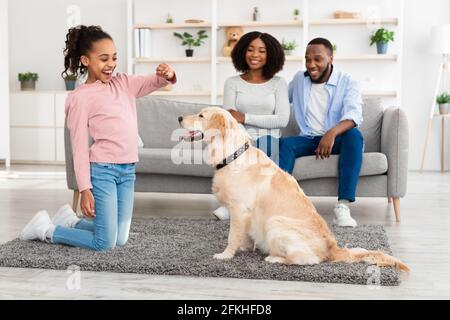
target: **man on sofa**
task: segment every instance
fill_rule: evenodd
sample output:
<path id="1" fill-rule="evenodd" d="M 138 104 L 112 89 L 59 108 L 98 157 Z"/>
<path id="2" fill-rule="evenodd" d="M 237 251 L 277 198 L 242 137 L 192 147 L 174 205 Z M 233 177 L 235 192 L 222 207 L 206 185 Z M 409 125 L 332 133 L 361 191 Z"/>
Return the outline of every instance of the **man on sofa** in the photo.
<path id="1" fill-rule="evenodd" d="M 356 128 L 362 124 L 362 99 L 358 84 L 348 75 L 333 69 L 333 52 L 332 45 L 329 40 L 322 38 L 315 38 L 309 42 L 306 49 L 305 60 L 306 71 L 301 71 L 296 74 L 289 85 L 289 101 L 293 104 L 295 119 L 300 130 L 300 136 L 286 137 L 280 138 L 279 153 L 279 166 L 288 173 L 292 174 L 296 158 L 315 154 L 318 160 L 327 158 L 332 154 L 339 154 L 339 177 L 338 202 L 334 209 L 335 216 L 334 223 L 340 226 L 353 227 L 357 225 L 356 221 L 351 217 L 349 203 L 354 202 L 356 189 L 362 162 L 364 144 L 362 133 Z"/>

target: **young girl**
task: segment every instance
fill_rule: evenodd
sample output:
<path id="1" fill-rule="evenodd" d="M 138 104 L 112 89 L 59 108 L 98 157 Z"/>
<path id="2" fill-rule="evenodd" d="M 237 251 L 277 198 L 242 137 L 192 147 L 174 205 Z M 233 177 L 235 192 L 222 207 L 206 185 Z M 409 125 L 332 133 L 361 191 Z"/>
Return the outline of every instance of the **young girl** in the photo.
<path id="1" fill-rule="evenodd" d="M 279 42 L 270 34 L 253 31 L 242 36 L 231 53 L 232 61 L 235 69 L 242 74 L 226 79 L 224 90 L 223 107 L 227 109 L 239 123 L 243 125 L 253 139 L 256 146 L 264 151 L 270 156 L 277 140 L 271 137 L 280 137 L 279 129 L 287 126 L 289 120 L 290 110 L 288 96 L 288 88 L 284 79 L 276 75 L 283 67 L 285 60 L 284 52 Z M 224 207 L 220 207 L 212 213 L 219 219 L 224 220 L 229 218 L 228 210 Z M 267 134 L 270 129 L 270 136 Z M 279 154 L 274 151 L 274 155 Z"/>
<path id="2" fill-rule="evenodd" d="M 117 53 L 112 37 L 97 26 L 79 26 L 70 29 L 66 37 L 65 60 L 64 75 L 68 70 L 75 75 L 87 73 L 87 81 L 68 95 L 65 108 L 67 125 L 70 130 L 76 179 L 81 196 L 81 209 L 85 217 L 93 219 L 78 219 L 68 204 L 60 208 L 51 221 L 47 211 L 41 211 L 36 214 L 23 230 L 20 236 L 22 240 L 39 240 L 101 251 L 124 245 L 128 239 L 133 207 L 135 172 L 135 164 L 138 160 L 138 134 L 135 98 L 145 96 L 159 88 L 176 82 L 175 73 L 169 65 L 163 63 L 156 68 L 156 75 L 141 76 L 121 74 L 112 76 L 116 67 Z M 93 138 L 94 143 L 89 149 L 89 135 Z"/>

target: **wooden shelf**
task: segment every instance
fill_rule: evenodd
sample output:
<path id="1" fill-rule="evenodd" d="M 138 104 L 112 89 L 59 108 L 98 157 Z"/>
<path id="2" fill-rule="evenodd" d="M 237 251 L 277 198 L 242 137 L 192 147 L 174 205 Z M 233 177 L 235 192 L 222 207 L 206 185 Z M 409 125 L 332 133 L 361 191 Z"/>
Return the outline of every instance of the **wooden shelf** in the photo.
<path id="1" fill-rule="evenodd" d="M 211 59 L 207 57 L 170 57 L 166 58 L 160 57 L 162 58 L 134 58 L 134 62 L 137 63 L 158 63 L 162 62 L 173 63 L 210 63 Z"/>
<path id="2" fill-rule="evenodd" d="M 153 96 L 210 96 L 212 92 L 204 91 L 166 91 L 160 90 L 162 91 L 155 91 L 150 94 Z"/>
<path id="3" fill-rule="evenodd" d="M 301 56 L 286 56 L 286 61 L 302 61 L 305 59 Z M 231 61 L 231 57 L 226 57 L 222 56 L 217 58 L 218 63 L 230 63 Z"/>
<path id="4" fill-rule="evenodd" d="M 360 55 L 336 55 L 334 56 L 334 60 L 339 61 L 354 61 L 373 60 L 377 61 L 378 60 L 389 60 L 396 61 L 398 57 L 397 54 L 362 54 Z M 291 55 L 293 56 L 286 56 L 286 61 L 303 61 L 305 57 L 299 56 L 295 56 Z M 231 62 L 231 58 L 229 57 L 225 57 L 221 56 L 223 57 L 218 57 L 217 59 L 218 63 Z"/>
<path id="5" fill-rule="evenodd" d="M 73 91 L 61 90 L 27 90 L 23 91 L 17 90 L 12 90 L 11 89 L 10 94 L 67 94 L 71 92 Z"/>
<path id="6" fill-rule="evenodd" d="M 229 27 L 233 26 L 248 27 L 299 27 L 303 26 L 303 20 L 289 20 L 285 21 L 235 21 L 218 23 L 218 27 Z M 385 18 L 378 21 L 370 19 L 317 19 L 309 21 L 309 25 L 315 26 L 316 25 L 357 25 L 372 24 L 376 23 L 398 25 L 398 18 Z M 145 29 L 171 29 L 194 28 L 210 28 L 212 23 L 206 22 L 200 23 L 171 23 L 149 24 L 134 24 L 132 28 L 136 29 L 140 28 Z"/>
<path id="7" fill-rule="evenodd" d="M 234 26 L 247 27 L 290 27 L 295 26 L 300 27 L 304 24 L 302 20 L 292 20 L 290 21 L 248 21 L 232 22 L 228 22 L 218 23 L 218 27 L 230 27 Z"/>
<path id="8" fill-rule="evenodd" d="M 362 96 L 365 97 L 378 97 L 376 96 L 383 97 L 395 97 L 397 96 L 397 92 L 396 91 L 384 90 L 363 90 L 362 92 Z M 223 93 L 218 93 L 217 97 L 218 96 L 223 96 Z"/>
<path id="9" fill-rule="evenodd" d="M 435 114 L 432 116 L 437 117 L 450 117 L 450 114 Z"/>
<path id="10" fill-rule="evenodd" d="M 362 96 L 365 97 L 396 97 L 397 95 L 397 91 L 393 90 L 363 90 L 362 92 Z"/>
<path id="11" fill-rule="evenodd" d="M 207 22 L 202 22 L 204 23 L 172 23 L 150 24 L 134 24 L 133 27 L 135 29 L 171 29 L 192 28 L 207 28 L 211 27 L 211 23 Z"/>
<path id="12" fill-rule="evenodd" d="M 399 58 L 397 54 L 371 54 L 351 55 L 341 55 L 337 54 L 334 56 L 334 60 L 340 61 L 351 60 L 390 60 L 395 61 Z"/>
<path id="13" fill-rule="evenodd" d="M 370 19 L 317 19 L 311 20 L 309 21 L 309 25 L 313 26 L 326 25 L 351 25 L 378 24 L 376 23 L 384 24 L 388 24 L 397 25 L 398 23 L 398 19 L 396 18 L 386 18 L 378 20 Z"/>

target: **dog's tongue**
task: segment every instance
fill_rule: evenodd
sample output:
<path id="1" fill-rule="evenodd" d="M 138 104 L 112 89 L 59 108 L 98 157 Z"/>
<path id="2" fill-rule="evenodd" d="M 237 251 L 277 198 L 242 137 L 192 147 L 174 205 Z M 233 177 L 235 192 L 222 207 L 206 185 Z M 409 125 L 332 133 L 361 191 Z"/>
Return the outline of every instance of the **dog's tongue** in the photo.
<path id="1" fill-rule="evenodd" d="M 193 131 L 189 131 L 184 134 L 180 137 L 180 140 L 182 140 L 190 142 L 194 141 L 201 140 L 203 135 L 201 131 L 195 130 Z"/>

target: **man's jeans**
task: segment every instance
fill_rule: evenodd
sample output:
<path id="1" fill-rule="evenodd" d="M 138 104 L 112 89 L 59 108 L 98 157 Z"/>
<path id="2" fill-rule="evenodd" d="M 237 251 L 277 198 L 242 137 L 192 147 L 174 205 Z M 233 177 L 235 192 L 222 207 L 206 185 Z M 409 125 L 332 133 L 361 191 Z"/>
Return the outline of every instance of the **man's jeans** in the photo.
<path id="1" fill-rule="evenodd" d="M 356 189 L 362 162 L 364 143 L 362 133 L 356 128 L 352 128 L 336 138 L 332 150 L 332 154 L 339 154 L 339 180 L 338 199 L 348 200 L 353 203 L 355 200 Z M 269 153 L 275 149 L 273 144 L 278 144 L 279 152 L 279 162 L 276 162 L 280 168 L 291 174 L 292 174 L 296 158 L 304 156 L 315 155 L 315 151 L 318 146 L 322 136 L 304 136 L 282 137 L 278 139 L 269 136 L 265 136 L 258 139 L 266 141 L 266 145 L 271 146 L 265 150 L 262 148 L 272 158 L 278 158 Z"/>
<path id="2" fill-rule="evenodd" d="M 134 197 L 135 167 L 135 163 L 125 164 L 99 163 L 91 163 L 91 181 L 93 188 L 93 194 L 95 202 L 95 216 L 93 220 L 85 219 L 81 219 L 74 228 L 69 228 L 61 226 L 56 226 L 51 242 L 90 249 L 98 251 L 102 251 L 110 249 L 116 246 L 122 246 L 127 242 L 130 228 L 133 209 Z"/>

